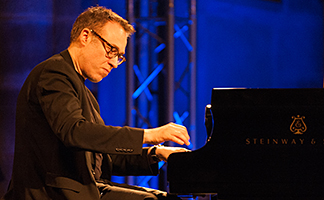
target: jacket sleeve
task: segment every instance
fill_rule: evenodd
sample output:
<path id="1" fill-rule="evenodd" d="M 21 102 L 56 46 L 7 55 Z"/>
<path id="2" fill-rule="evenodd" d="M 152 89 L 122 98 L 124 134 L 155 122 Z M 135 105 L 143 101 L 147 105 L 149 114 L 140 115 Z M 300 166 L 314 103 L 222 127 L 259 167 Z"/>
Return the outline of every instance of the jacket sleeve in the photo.
<path id="1" fill-rule="evenodd" d="M 55 61 L 44 64 L 46 65 L 40 75 L 36 90 L 37 98 L 49 125 L 56 136 L 62 141 L 65 146 L 78 148 L 97 152 L 119 154 L 142 154 L 143 135 L 144 131 L 141 129 L 126 127 L 118 127 L 108 126 L 94 122 L 93 117 L 93 106 L 91 106 L 91 100 L 87 94 L 87 90 L 82 80 L 72 67 L 65 62 L 60 61 L 54 62 Z M 120 151 L 120 149 L 127 149 L 128 151 Z"/>
<path id="2" fill-rule="evenodd" d="M 143 148 L 143 152 L 142 155 L 110 155 L 112 160 L 113 165 L 112 168 L 112 175 L 129 176 L 134 176 L 141 175 L 139 176 L 150 175 L 155 175 L 159 174 L 158 163 L 152 163 L 147 154 L 148 150 L 148 148 Z"/>

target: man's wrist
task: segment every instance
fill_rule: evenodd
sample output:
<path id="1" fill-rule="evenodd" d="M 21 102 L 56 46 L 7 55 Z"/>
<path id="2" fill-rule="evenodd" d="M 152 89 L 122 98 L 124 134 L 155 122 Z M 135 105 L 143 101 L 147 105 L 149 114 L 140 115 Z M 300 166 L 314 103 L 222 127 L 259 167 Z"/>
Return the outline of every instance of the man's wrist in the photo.
<path id="1" fill-rule="evenodd" d="M 159 162 L 162 161 L 158 155 L 156 151 L 157 151 L 158 147 L 162 146 L 160 145 L 154 145 L 151 150 L 150 153 L 150 154 L 152 158 L 155 162 Z"/>

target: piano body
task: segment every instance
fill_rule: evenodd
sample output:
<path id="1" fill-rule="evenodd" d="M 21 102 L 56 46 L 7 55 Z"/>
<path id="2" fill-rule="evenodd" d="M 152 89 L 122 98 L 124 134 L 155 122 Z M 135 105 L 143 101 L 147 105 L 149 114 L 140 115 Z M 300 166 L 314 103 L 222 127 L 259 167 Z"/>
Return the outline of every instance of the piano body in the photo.
<path id="1" fill-rule="evenodd" d="M 189 152 L 171 154 L 168 161 L 167 174 L 170 193 L 179 194 L 190 194 L 197 195 L 213 193 L 217 193 L 219 199 L 265 199 L 269 198 L 284 199 L 324 199 L 324 89 L 212 89 L 211 110 L 212 120 L 208 119 L 209 109 L 206 109 L 207 123 L 206 125 L 210 138 L 202 148 Z"/>

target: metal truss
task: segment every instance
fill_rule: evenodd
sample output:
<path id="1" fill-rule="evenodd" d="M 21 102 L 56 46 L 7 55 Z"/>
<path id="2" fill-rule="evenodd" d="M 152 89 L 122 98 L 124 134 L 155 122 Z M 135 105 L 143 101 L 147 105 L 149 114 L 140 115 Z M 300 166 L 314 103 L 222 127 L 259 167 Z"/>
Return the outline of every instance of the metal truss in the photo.
<path id="1" fill-rule="evenodd" d="M 136 27 L 136 34 L 130 38 L 127 49 L 127 86 L 126 125 L 144 128 L 156 127 L 172 121 L 186 126 L 190 134 L 193 145 L 188 148 L 195 148 L 194 144 L 196 136 L 196 82 L 196 0 L 187 0 L 174 2 L 174 0 L 127 0 L 127 19 Z M 158 182 L 151 177 L 129 177 L 127 183 L 157 188 Z M 184 16 L 177 16 L 177 10 L 180 10 Z"/>

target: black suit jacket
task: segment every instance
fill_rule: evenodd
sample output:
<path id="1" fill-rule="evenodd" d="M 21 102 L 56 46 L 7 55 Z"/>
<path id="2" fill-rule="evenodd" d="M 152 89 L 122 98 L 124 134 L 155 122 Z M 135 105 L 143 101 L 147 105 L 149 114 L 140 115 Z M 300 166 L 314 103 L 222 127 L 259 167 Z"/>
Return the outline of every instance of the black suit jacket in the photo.
<path id="1" fill-rule="evenodd" d="M 157 164 L 151 165 L 148 159 L 147 150 L 142 150 L 143 130 L 134 128 L 106 126 L 99 115 L 99 106 L 94 97 L 84 84 L 84 79 L 75 70 L 69 53 L 67 49 L 60 54 L 57 54 L 35 67 L 27 78 L 18 96 L 16 118 L 16 133 L 15 150 L 12 179 L 7 193 L 2 199 L 39 199 L 43 200 L 50 199 L 62 199 L 89 200 L 99 199 L 99 194 L 93 175 L 92 157 L 94 152 L 101 152 L 104 156 L 102 167 L 102 176 L 108 183 L 111 175 L 154 175 L 158 173 Z"/>

